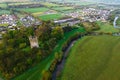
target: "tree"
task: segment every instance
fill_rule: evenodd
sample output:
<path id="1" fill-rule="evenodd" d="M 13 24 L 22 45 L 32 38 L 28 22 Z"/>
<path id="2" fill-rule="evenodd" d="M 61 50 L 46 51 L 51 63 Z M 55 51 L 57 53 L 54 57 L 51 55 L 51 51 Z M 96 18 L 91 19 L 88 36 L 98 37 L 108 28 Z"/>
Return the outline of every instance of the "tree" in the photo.
<path id="1" fill-rule="evenodd" d="M 51 75 L 50 71 L 45 71 L 47 70 L 43 71 L 43 76 L 42 80 L 50 80 L 51 79 Z"/>
<path id="2" fill-rule="evenodd" d="M 21 43 L 19 46 L 20 50 L 21 49 L 26 47 L 26 43 Z"/>
<path id="3" fill-rule="evenodd" d="M 52 34 L 52 37 L 56 38 L 58 40 L 63 38 L 64 34 L 63 29 L 60 27 L 59 26 L 55 27 L 52 31 L 51 36 Z"/>

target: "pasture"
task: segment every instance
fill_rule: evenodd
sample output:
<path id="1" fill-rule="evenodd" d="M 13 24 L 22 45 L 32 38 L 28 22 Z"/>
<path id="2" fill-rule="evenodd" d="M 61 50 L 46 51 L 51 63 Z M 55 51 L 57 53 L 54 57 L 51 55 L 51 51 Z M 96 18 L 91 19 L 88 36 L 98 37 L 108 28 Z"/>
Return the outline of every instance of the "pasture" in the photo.
<path id="1" fill-rule="evenodd" d="M 39 8 L 30 8 L 18 9 L 16 10 L 24 11 L 29 13 L 33 13 L 42 12 L 48 11 L 50 9 L 43 7 Z"/>
<path id="2" fill-rule="evenodd" d="M 7 8 L 7 4 L 3 3 L 0 3 L 0 7 L 3 8 Z"/>
<path id="3" fill-rule="evenodd" d="M 45 14 L 47 15 L 43 15 L 39 17 L 40 19 L 45 21 L 58 19 L 63 17 L 63 15 L 59 14 Z"/>
<path id="4" fill-rule="evenodd" d="M 41 4 L 45 5 L 43 6 L 51 7 L 55 7 L 62 6 L 57 4 L 46 2 L 41 2 Z"/>
<path id="5" fill-rule="evenodd" d="M 10 11 L 6 10 L 0 10 L 0 15 L 6 14 L 10 14 Z"/>
<path id="6" fill-rule="evenodd" d="M 55 8 L 51 8 L 58 11 L 62 11 L 73 10 L 73 7 L 53 7 Z"/>
<path id="7" fill-rule="evenodd" d="M 97 32 L 110 32 L 111 33 L 118 32 L 120 31 L 112 26 L 114 25 L 111 25 L 111 24 L 107 22 L 108 23 L 104 23 L 99 21 L 96 23 L 100 26 L 100 30 L 96 31 Z"/>
<path id="8" fill-rule="evenodd" d="M 74 45 L 70 51 L 64 68 L 63 71 L 61 78 L 58 80 L 120 80 L 120 75 L 119 77 L 120 72 L 120 68 L 119 70 L 120 64 L 119 65 L 120 57 L 120 41 L 120 37 L 110 36 L 87 36 L 77 41 Z"/>

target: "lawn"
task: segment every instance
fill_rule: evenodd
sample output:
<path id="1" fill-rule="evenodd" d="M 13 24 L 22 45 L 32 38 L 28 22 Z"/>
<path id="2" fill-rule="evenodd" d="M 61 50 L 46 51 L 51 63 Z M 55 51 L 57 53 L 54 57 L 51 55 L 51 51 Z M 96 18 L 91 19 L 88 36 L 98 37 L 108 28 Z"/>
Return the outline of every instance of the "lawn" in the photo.
<path id="1" fill-rule="evenodd" d="M 51 54 L 52 55 L 50 55 L 42 61 L 37 65 L 36 66 L 32 68 L 20 75 L 14 78 L 13 80 L 41 80 L 42 75 L 42 71 L 49 68 L 47 67 L 51 65 L 50 64 L 54 58 L 54 54 L 63 48 L 62 47 L 62 46 L 66 41 L 67 40 L 72 36 L 75 35 L 76 32 L 84 32 L 86 31 L 82 28 L 80 28 L 78 29 L 72 30 L 71 32 L 65 33 L 64 37 L 65 38 L 59 41 L 57 46 L 56 46 Z"/>
<path id="2" fill-rule="evenodd" d="M 58 19 L 62 17 L 64 17 L 60 14 L 46 14 L 48 15 L 43 15 L 39 17 L 40 19 L 45 21 L 49 20 L 53 20 Z"/>
<path id="3" fill-rule="evenodd" d="M 120 62 L 120 44 L 120 37 L 110 36 L 87 36 L 89 37 L 85 37 L 80 40 L 77 41 L 74 45 L 70 51 L 70 52 L 65 65 L 62 76 L 61 75 L 61 80 L 120 80 Z"/>
<path id="4" fill-rule="evenodd" d="M 24 11 L 29 13 L 33 13 L 42 12 L 48 11 L 50 9 L 43 7 L 39 8 L 30 8 L 18 9 L 16 10 Z"/>
<path id="5" fill-rule="evenodd" d="M 114 28 L 112 24 L 111 26 L 111 24 L 106 22 L 107 23 L 99 22 L 101 21 L 97 22 L 97 23 L 100 27 L 100 30 L 96 31 L 99 32 L 119 32 L 119 30 Z"/>

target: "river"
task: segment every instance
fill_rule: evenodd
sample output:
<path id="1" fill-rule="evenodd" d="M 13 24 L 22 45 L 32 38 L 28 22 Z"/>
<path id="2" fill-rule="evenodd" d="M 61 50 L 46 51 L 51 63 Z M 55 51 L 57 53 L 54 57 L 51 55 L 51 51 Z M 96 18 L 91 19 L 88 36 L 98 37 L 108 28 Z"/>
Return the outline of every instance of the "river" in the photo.
<path id="1" fill-rule="evenodd" d="M 62 62 L 58 64 L 55 70 L 52 75 L 52 80 L 56 80 L 58 74 L 59 75 L 60 75 L 65 65 L 66 60 L 70 50 L 74 44 L 78 39 L 81 39 L 79 38 L 77 39 L 72 41 L 69 46 L 64 53 L 63 56 Z"/>
<path id="2" fill-rule="evenodd" d="M 114 28 L 119 28 L 120 28 L 120 27 L 119 27 L 116 25 L 116 21 L 117 21 L 119 17 L 117 16 L 116 16 L 113 23 Z"/>

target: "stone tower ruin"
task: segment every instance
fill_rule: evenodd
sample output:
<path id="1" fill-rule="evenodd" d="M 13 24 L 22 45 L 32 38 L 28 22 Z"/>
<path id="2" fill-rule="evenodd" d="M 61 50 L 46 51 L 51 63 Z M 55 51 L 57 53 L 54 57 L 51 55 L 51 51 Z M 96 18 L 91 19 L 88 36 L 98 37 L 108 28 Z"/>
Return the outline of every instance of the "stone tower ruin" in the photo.
<path id="1" fill-rule="evenodd" d="M 31 48 L 39 48 L 38 39 L 36 36 L 30 36 L 29 39 Z"/>

